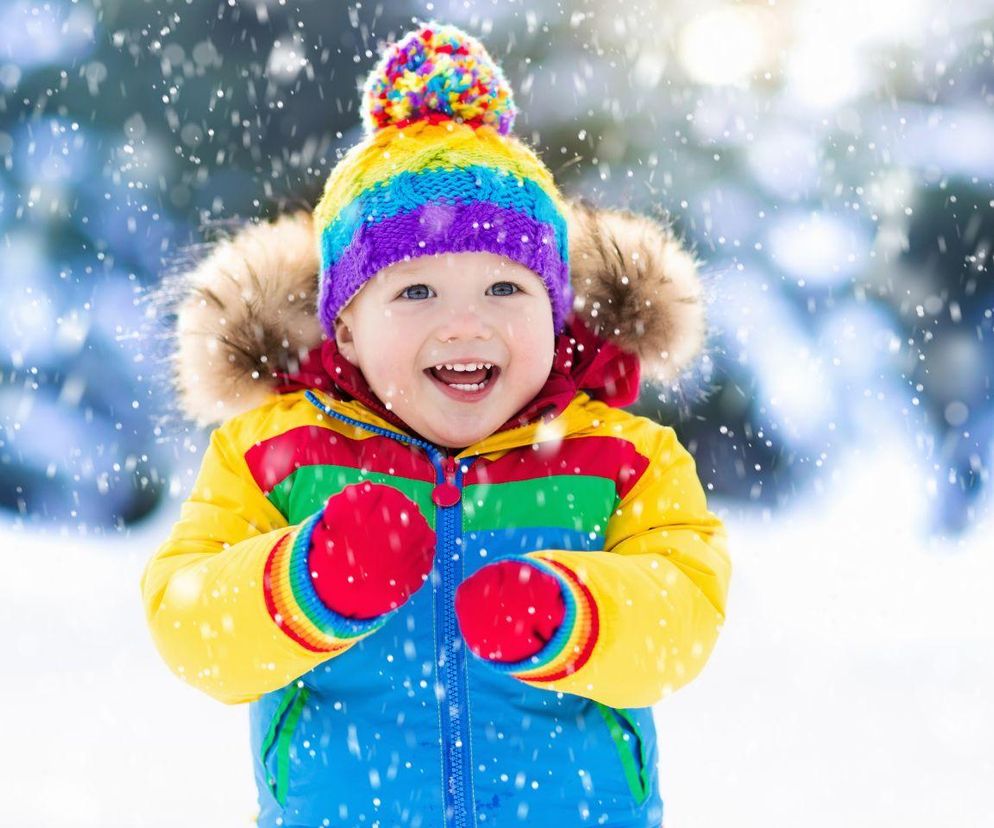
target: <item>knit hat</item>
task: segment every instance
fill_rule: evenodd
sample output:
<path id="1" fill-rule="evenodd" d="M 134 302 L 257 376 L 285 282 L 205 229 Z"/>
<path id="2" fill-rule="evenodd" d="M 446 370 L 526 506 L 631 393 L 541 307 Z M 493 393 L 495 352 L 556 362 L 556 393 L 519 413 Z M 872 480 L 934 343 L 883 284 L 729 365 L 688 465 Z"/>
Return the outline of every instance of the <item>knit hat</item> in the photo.
<path id="1" fill-rule="evenodd" d="M 556 335 L 560 333 L 571 306 L 565 203 L 549 171 L 532 151 L 510 133 L 516 112 L 509 83 L 479 42 L 454 26 L 429 23 L 387 47 L 365 83 L 361 100 L 365 137 L 348 151 L 330 174 L 314 214 L 321 263 L 318 314 L 324 330 L 332 336 L 337 315 L 375 273 L 393 263 L 414 257 L 449 252 L 489 252 L 506 256 L 535 272 L 544 282 L 550 298 Z"/>

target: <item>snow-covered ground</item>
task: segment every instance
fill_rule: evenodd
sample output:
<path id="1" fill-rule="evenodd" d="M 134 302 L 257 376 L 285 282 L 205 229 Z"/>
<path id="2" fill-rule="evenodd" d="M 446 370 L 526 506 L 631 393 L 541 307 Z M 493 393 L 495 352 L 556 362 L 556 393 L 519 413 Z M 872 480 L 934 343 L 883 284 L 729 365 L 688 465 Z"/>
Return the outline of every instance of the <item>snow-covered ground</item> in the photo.
<path id="1" fill-rule="evenodd" d="M 726 629 L 703 675 L 657 707 L 667 828 L 925 827 L 994 825 L 994 702 L 994 599 L 994 526 L 989 507 L 969 535 L 954 542 L 922 542 L 928 484 L 900 445 L 879 444 L 873 453 L 856 453 L 829 474 L 802 509 L 770 516 L 727 509 L 717 496 L 710 503 L 728 522 L 735 568 Z M 255 810 L 245 707 L 226 707 L 181 684 L 160 661 L 144 626 L 138 586 L 142 567 L 176 515 L 171 508 L 126 537 L 85 538 L 0 529 L 3 558 L 0 601 L 4 702 L 0 708 L 0 824 L 21 826 L 175 826 L 250 827 Z"/>
<path id="2" fill-rule="evenodd" d="M 825 482 L 825 491 L 801 510 L 767 519 L 747 514 L 727 518 L 735 567 L 725 629 L 708 666 L 697 680 L 658 706 L 662 784 L 668 808 L 666 828 L 882 828 L 970 828 L 994 825 L 994 599 L 994 523 L 989 510 L 958 542 L 922 542 L 930 486 L 895 445 L 873 452 L 854 455 Z"/>

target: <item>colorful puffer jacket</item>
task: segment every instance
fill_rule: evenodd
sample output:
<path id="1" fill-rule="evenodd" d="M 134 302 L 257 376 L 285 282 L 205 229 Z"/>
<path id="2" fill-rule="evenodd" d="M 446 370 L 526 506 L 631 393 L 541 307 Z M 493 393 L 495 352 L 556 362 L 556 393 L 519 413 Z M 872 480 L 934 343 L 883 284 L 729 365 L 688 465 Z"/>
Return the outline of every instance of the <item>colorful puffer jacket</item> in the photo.
<path id="1" fill-rule="evenodd" d="M 593 346 L 578 319 L 575 337 L 588 344 L 582 372 L 560 359 L 537 403 L 496 433 L 455 454 L 405 431 L 356 376 L 322 383 L 303 369 L 270 384 L 263 402 L 228 419 L 213 432 L 197 479 L 171 535 L 148 563 L 141 586 L 151 633 L 166 662 L 183 679 L 227 704 L 248 702 L 261 826 L 501 826 L 543 823 L 659 828 L 662 817 L 652 705 L 697 676 L 711 652 L 723 620 L 730 570 L 724 527 L 708 507 L 691 455 L 679 444 L 673 429 L 615 407 L 627 397 L 615 368 L 628 364 L 622 352 Z M 430 580 L 398 610 L 360 622 L 334 614 L 318 601 L 306 572 L 306 549 L 296 538 L 329 496 L 363 479 L 394 486 L 417 504 L 438 537 Z M 477 658 L 462 643 L 454 611 L 454 589 L 482 566 L 508 556 L 526 556 L 557 576 L 567 600 L 565 625 L 529 665 L 500 665 Z M 320 347 L 330 380 L 336 364 L 333 342 Z M 458 487 L 458 501 L 436 495 L 442 484 Z M 566 378 L 576 383 L 567 400 L 562 393 Z"/>

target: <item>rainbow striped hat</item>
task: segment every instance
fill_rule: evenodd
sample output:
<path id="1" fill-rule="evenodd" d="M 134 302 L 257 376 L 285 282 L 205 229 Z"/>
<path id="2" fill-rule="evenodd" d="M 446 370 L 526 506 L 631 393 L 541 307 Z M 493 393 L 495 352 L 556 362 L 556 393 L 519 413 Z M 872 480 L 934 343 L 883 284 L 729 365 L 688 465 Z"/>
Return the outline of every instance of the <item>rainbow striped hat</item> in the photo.
<path id="1" fill-rule="evenodd" d="M 550 297 L 556 334 L 560 332 L 572 304 L 564 202 L 549 171 L 532 151 L 510 133 L 516 112 L 511 90 L 500 69 L 478 41 L 454 26 L 429 23 L 388 46 L 363 86 L 362 109 L 365 137 L 333 168 L 313 216 L 319 236 L 320 273 L 319 316 L 326 333 L 333 335 L 335 318 L 367 281 L 382 268 L 408 258 L 448 252 L 482 251 L 501 254 L 529 268 L 543 280 Z"/>

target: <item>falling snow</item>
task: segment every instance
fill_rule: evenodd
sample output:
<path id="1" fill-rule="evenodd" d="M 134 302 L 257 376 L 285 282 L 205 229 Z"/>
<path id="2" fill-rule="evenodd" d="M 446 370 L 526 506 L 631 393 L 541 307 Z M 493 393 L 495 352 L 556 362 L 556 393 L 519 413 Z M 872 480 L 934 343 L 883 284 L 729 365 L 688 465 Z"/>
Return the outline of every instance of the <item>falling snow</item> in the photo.
<path id="1" fill-rule="evenodd" d="M 8 550 L 0 601 L 11 695 L 1 726 L 18 748 L 0 760 L 6 821 L 22 825 L 179 824 L 195 811 L 209 826 L 250 826 L 255 809 L 243 707 L 226 707 L 177 683 L 151 650 L 136 590 L 142 566 L 189 493 L 209 436 L 181 418 L 170 386 L 171 316 L 161 288 L 244 222 L 316 203 L 328 173 L 361 135 L 356 89 L 383 42 L 428 17 L 443 18 L 479 36 L 503 64 L 522 111 L 514 131 L 539 151 L 564 191 L 669 220 L 700 258 L 708 337 L 697 361 L 671 384 L 647 383 L 633 412 L 672 426 L 693 456 L 709 502 L 728 525 L 736 574 L 721 643 L 691 692 L 674 694 L 655 708 L 667 826 L 833 824 L 846 820 L 868 825 L 990 824 L 990 668 L 994 434 L 994 152 L 994 15 L 984 2 L 804 0 L 789 4 L 479 0 L 332 5 L 291 0 L 196 0 L 114 3 L 103 0 L 10 0 L 0 12 L 0 533 Z M 400 685 L 412 706 L 447 701 L 437 667 L 402 627 L 381 667 L 408 670 Z M 519 791 L 514 817 L 528 825 L 530 800 L 567 783 L 489 765 L 477 768 Z M 367 772 L 372 816 L 399 775 L 422 772 L 417 762 L 381 753 Z M 598 787 L 580 755 L 569 783 L 585 793 L 564 819 L 599 824 Z M 345 748 L 352 757 L 382 738 L 350 724 Z M 202 583 L 193 575 L 170 585 L 180 603 L 200 600 Z M 563 436 L 554 422 L 540 429 L 537 456 L 560 448 Z M 406 710 L 389 710 L 382 731 L 406 732 Z M 209 640 L 230 632 L 231 618 L 200 633 Z M 303 745 L 316 762 L 324 745 Z M 495 743 L 520 736 L 494 730 Z M 558 494 L 539 492 L 539 509 Z"/>

